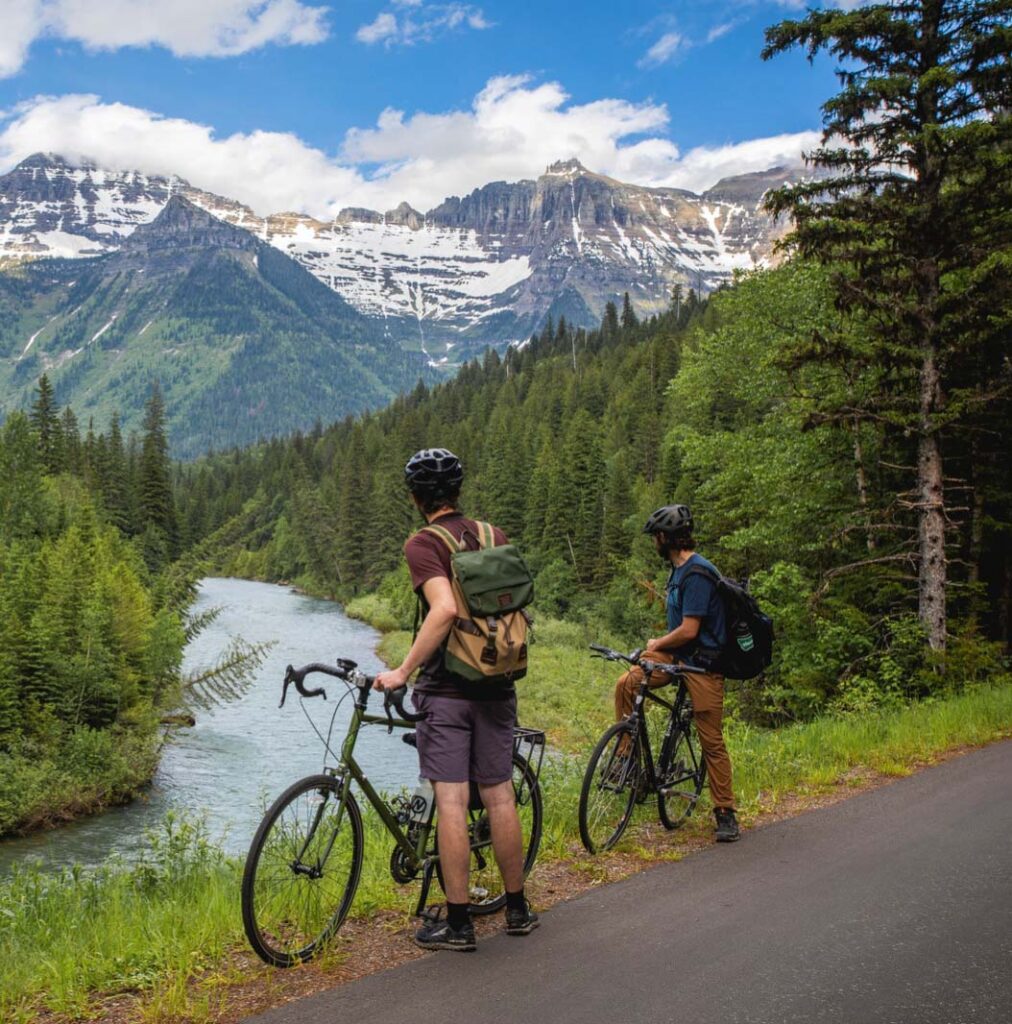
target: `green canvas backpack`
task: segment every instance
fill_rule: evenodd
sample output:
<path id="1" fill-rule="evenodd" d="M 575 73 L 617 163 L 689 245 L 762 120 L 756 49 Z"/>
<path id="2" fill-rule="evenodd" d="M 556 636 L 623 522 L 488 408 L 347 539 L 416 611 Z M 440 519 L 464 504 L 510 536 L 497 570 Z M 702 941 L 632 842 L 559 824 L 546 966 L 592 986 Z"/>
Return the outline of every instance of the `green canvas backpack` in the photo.
<path id="1" fill-rule="evenodd" d="M 533 599 L 534 588 L 531 574 L 518 549 L 512 544 L 496 545 L 492 525 L 477 521 L 479 548 L 473 551 L 437 523 L 422 528 L 441 539 L 449 550 L 452 572 L 451 583 L 457 607 L 457 615 L 444 646 L 444 663 L 447 670 L 469 681 L 490 683 L 511 681 L 524 677 L 527 669 L 528 631 L 532 621 L 525 609 Z"/>

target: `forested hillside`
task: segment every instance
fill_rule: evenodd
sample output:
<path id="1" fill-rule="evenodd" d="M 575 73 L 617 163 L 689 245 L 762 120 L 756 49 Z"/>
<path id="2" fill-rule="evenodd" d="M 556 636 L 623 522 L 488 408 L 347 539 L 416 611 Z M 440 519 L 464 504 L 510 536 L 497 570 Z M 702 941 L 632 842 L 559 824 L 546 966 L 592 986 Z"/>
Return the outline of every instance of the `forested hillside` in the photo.
<path id="1" fill-rule="evenodd" d="M 158 381 L 163 391 L 168 435 L 175 456 L 183 458 L 308 426 L 318 417 L 331 418 L 381 405 L 420 379 L 438 376 L 421 353 L 404 351 L 378 324 L 364 317 L 297 263 L 243 229 L 222 222 L 175 196 L 154 220 L 137 228 L 116 252 L 79 260 L 40 260 L 0 273 L 0 414 L 28 407 L 40 374 L 47 373 L 60 403 L 105 424 L 115 412 L 127 432 L 140 428 L 150 382 Z"/>
<path id="2" fill-rule="evenodd" d="M 179 547 L 160 394 L 156 390 L 147 403 L 144 434 L 124 442 L 116 418 L 104 435 L 89 428 L 82 439 L 74 413 L 57 409 L 47 377 L 43 377 L 29 416 L 15 412 L 0 429 L 0 702 L 0 833 L 48 824 L 126 798 L 151 777 L 157 762 L 160 712 L 181 700 L 180 666 L 185 642 L 200 626 L 185 614 L 193 594 L 193 579 L 180 563 L 170 564 Z"/>
<path id="3" fill-rule="evenodd" d="M 746 577 L 779 626 L 775 669 L 747 700 L 759 717 L 805 716 L 827 706 L 861 708 L 919 697 L 995 669 L 1008 640 L 1010 569 L 1004 542 L 1010 516 L 1000 439 L 982 440 L 973 459 L 952 460 L 953 488 L 970 497 L 951 530 L 950 653 L 955 670 L 947 675 L 924 641 L 911 548 L 918 512 L 896 501 L 909 482 L 913 441 L 901 428 L 825 414 L 831 402 L 849 403 L 867 382 L 854 379 L 848 366 L 797 358 L 814 337 L 856 328 L 835 311 L 829 275 L 816 266 L 797 262 L 752 276 L 704 303 L 676 294 L 669 313 L 640 324 L 628 302 L 621 314 L 611 307 L 597 332 L 552 325 L 522 349 L 468 364 L 454 381 L 411 393 L 382 412 L 188 467 L 179 480 L 184 535 L 192 541 L 214 533 L 226 570 L 269 579 L 291 579 L 345 597 L 378 587 L 405 623 L 414 609 L 400 561 L 402 541 L 419 523 L 404 490 L 402 468 L 409 453 L 425 445 L 446 445 L 461 455 L 467 471 L 462 504 L 469 513 L 494 520 L 519 542 L 536 573 L 538 611 L 596 622 L 632 645 L 649 636 L 661 613 L 651 600 L 664 571 L 639 529 L 652 508 L 672 500 L 688 501 L 696 514 L 701 550 L 729 575 Z"/>

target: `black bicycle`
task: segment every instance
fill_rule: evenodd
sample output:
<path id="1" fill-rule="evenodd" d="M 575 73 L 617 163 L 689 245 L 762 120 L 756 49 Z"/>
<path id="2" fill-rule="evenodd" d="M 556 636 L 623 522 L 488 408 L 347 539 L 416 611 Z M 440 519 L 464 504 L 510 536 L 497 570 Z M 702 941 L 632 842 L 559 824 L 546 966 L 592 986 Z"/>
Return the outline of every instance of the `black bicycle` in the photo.
<path id="1" fill-rule="evenodd" d="M 669 831 L 680 826 L 696 807 L 704 785 L 706 770 L 692 733 L 692 706 L 683 677 L 686 672 L 703 672 L 702 667 L 653 662 L 640 650 L 627 655 L 603 646 L 591 645 L 596 657 L 640 667 L 645 673 L 630 714 L 606 730 L 592 753 L 582 784 L 579 808 L 579 829 L 584 846 L 591 853 L 604 852 L 616 844 L 627 827 L 637 802 L 643 802 L 656 792 L 660 821 Z M 664 730 L 656 761 L 653 757 L 647 711 L 652 704 L 664 709 Z M 678 687 L 673 701 L 664 700 L 647 682 L 655 671 L 667 674 Z"/>
<path id="2" fill-rule="evenodd" d="M 294 684 L 302 698 L 327 697 L 323 689 L 305 689 L 304 680 L 311 673 L 324 673 L 345 682 L 355 696 L 353 713 L 336 765 L 299 781 L 284 791 L 267 811 L 252 840 L 242 879 L 242 916 L 246 934 L 254 951 L 268 964 L 285 968 L 309 959 L 338 931 L 352 904 L 364 858 L 363 818 L 351 788 L 354 780 L 394 840 L 389 869 L 396 883 L 407 884 L 421 876 L 422 883 L 415 914 L 424 917 L 432 877 L 442 886 L 436 838 L 438 825 L 431 793 L 385 798 L 376 791 L 353 756 L 360 727 L 371 723 L 411 731 L 423 716 L 405 710 L 406 687 L 384 694 L 384 717 L 366 713 L 374 677 L 362 673 L 352 661 L 340 659 L 335 667 L 316 663 L 297 669 L 287 666 L 280 707 L 284 705 L 289 684 Z M 514 734 L 513 780 L 523 836 L 525 876 L 535 863 L 542 833 L 543 808 L 539 776 L 545 745 L 544 732 L 517 727 Z M 492 854 L 490 824 L 476 787 L 472 787 L 468 829 L 471 853 L 469 886 L 471 914 L 491 914 L 505 906 L 505 891 Z M 337 706 L 326 738 L 319 734 L 327 753 L 333 755 L 330 744 Z M 416 740 L 412 731 L 401 737 L 408 742 Z"/>

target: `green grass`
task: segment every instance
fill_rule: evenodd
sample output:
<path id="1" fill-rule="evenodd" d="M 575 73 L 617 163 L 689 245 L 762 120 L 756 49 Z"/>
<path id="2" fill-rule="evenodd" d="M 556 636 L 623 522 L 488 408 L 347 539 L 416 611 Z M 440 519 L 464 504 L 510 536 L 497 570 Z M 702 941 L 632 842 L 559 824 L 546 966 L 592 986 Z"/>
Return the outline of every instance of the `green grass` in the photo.
<path id="1" fill-rule="evenodd" d="M 0 1020 L 31 1020 L 42 1007 L 71 1015 L 82 1013 L 93 995 L 144 990 L 150 995 L 149 1018 L 165 1020 L 206 1015 L 207 988 L 195 992 L 186 982 L 202 971 L 226 986 L 231 976 L 224 954 L 244 943 L 239 913 L 240 864 L 211 847 L 199 825 L 170 818 L 161 832 L 151 837 L 150 852 L 138 866 L 111 865 L 97 872 L 68 871 L 56 876 L 27 868 L 0 884 Z M 730 719 L 726 730 L 742 817 L 746 823 L 794 794 L 815 792 L 870 772 L 900 775 L 950 749 L 981 744 L 1012 735 L 1012 681 L 978 685 L 950 698 L 862 717 L 824 718 L 770 732 Z M 579 626 L 548 622 L 539 625 L 531 675 L 519 684 L 522 722 L 546 728 L 558 753 L 542 774 L 546 798 L 546 826 L 540 861 L 572 857 L 576 838 L 576 805 L 582 771 L 591 744 L 610 719 L 615 666 L 589 659 L 585 644 L 609 638 L 588 634 Z M 373 814 L 366 813 L 366 865 L 352 912 L 362 918 L 384 909 L 411 910 L 417 886 L 395 887 L 387 871 L 391 841 Z M 383 655 L 396 662 L 410 637 L 392 632 L 383 639 Z M 622 845 L 635 854 L 639 839 L 633 831 Z M 638 811 L 638 821 L 653 819 L 653 804 Z M 706 814 L 697 814 L 692 829 L 706 829 Z M 586 859 L 587 871 L 600 871 L 600 863 Z"/>

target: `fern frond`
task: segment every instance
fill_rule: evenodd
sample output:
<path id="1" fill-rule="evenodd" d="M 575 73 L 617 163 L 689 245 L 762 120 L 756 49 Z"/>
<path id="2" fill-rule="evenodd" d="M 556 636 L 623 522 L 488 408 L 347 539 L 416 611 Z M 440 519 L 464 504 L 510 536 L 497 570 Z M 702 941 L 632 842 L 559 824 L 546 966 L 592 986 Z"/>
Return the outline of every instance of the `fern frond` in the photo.
<path id="1" fill-rule="evenodd" d="M 182 704 L 185 708 L 207 710 L 239 699 L 247 693 L 254 680 L 254 674 L 263 662 L 267 654 L 275 645 L 276 641 L 252 644 L 236 636 L 216 664 L 212 668 L 198 670 L 182 681 L 181 696 Z"/>

